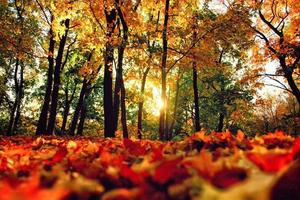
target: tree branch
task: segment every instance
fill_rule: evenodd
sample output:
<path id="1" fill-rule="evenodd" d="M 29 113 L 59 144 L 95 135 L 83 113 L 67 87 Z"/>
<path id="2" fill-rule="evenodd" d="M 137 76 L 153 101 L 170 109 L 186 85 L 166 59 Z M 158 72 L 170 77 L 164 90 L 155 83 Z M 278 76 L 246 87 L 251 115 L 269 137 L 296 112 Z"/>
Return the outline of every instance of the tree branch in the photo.
<path id="1" fill-rule="evenodd" d="M 90 3 L 89 2 L 89 7 L 92 13 L 94 18 L 99 26 L 104 33 L 105 31 L 102 25 L 99 20 L 95 14 L 95 12 L 92 5 L 91 1 L 89 1 Z"/>
<path id="2" fill-rule="evenodd" d="M 293 92 L 287 88 L 284 88 L 276 85 L 270 84 L 264 84 L 264 85 L 273 87 L 281 89 L 286 91 L 292 94 L 293 94 Z"/>
<path id="3" fill-rule="evenodd" d="M 61 68 L 61 72 L 63 70 L 67 62 L 69 55 L 71 46 L 75 43 L 77 39 L 77 35 L 76 34 L 74 41 L 68 45 L 67 50 L 67 52 L 63 63 Z"/>
<path id="4" fill-rule="evenodd" d="M 279 76 L 284 77 L 284 75 L 271 74 L 265 73 L 263 74 L 259 74 L 256 76 L 263 76 L 268 77 L 269 76 L 274 77 L 278 77 Z"/>
<path id="5" fill-rule="evenodd" d="M 271 50 L 276 56 L 278 54 L 276 50 L 271 46 L 267 37 L 261 32 L 254 27 L 250 26 L 255 32 L 259 34 L 260 38 L 264 40 L 267 45 L 269 50 Z"/>
<path id="6" fill-rule="evenodd" d="M 258 10 L 259 15 L 262 21 L 272 30 L 280 37 L 284 37 L 283 36 L 282 32 L 281 32 L 277 29 L 267 20 L 266 19 L 264 15 L 262 14 L 261 10 Z"/>
<path id="7" fill-rule="evenodd" d="M 293 93 L 293 92 L 286 87 L 283 83 L 273 77 L 269 76 L 267 76 L 268 78 L 276 82 L 282 86 L 283 87 L 279 87 L 278 85 L 278 87 L 290 92 Z"/>
<path id="8" fill-rule="evenodd" d="M 217 26 L 216 26 L 212 28 L 209 30 L 208 30 L 197 38 L 195 42 L 187 49 L 188 50 L 184 52 L 181 57 L 176 60 L 175 61 L 168 69 L 167 72 L 168 74 L 170 70 L 181 60 L 188 55 L 189 52 L 194 48 L 197 43 L 201 41 L 201 39 L 203 39 L 207 34 L 216 29 L 220 27 L 221 25 Z"/>
<path id="9" fill-rule="evenodd" d="M 45 18 L 48 25 L 51 26 L 50 20 L 48 18 L 46 13 L 45 12 L 44 8 L 41 3 L 37 0 L 36 1 L 42 12 Z"/>

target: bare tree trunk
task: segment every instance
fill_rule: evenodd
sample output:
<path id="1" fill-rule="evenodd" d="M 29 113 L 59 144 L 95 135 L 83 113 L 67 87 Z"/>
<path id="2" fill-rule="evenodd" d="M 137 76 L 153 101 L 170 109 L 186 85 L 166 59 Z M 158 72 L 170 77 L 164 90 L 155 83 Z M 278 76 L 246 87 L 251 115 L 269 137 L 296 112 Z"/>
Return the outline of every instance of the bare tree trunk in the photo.
<path id="1" fill-rule="evenodd" d="M 195 112 L 194 116 L 195 116 L 194 120 L 195 126 L 195 132 L 197 132 L 201 130 L 200 123 L 200 117 L 199 106 L 199 102 L 198 85 L 198 78 L 196 62 L 194 59 L 193 64 L 193 84 L 194 100 L 194 108 Z"/>
<path id="2" fill-rule="evenodd" d="M 53 58 L 55 45 L 54 34 L 52 28 L 52 24 L 49 31 L 50 38 L 49 40 L 48 59 L 48 66 L 47 79 L 46 92 L 45 92 L 43 105 L 41 111 L 38 122 L 36 132 L 37 135 L 45 134 L 46 132 L 48 116 L 49 109 L 51 97 L 53 82 L 53 76 L 54 60 Z M 51 24 L 53 21 L 53 17 L 51 17 Z"/>
<path id="3" fill-rule="evenodd" d="M 84 124 L 85 122 L 87 110 L 87 100 L 92 91 L 93 87 L 91 86 L 90 81 L 87 86 L 87 87 L 84 98 L 80 113 L 80 117 L 79 122 L 77 129 L 77 135 L 83 135 Z M 100 71 L 100 68 L 99 69 Z"/>
<path id="4" fill-rule="evenodd" d="M 219 113 L 219 124 L 218 122 L 217 132 L 222 132 L 224 124 L 224 114 L 223 113 Z"/>
<path id="5" fill-rule="evenodd" d="M 87 109 L 86 100 L 87 97 L 85 97 L 83 104 L 81 108 L 79 123 L 77 129 L 77 135 L 81 135 L 82 137 L 83 133 L 84 123 L 85 121 Z"/>
<path id="6" fill-rule="evenodd" d="M 118 125 L 120 103 L 120 99 L 121 81 L 121 75 L 118 68 L 117 68 L 116 72 L 115 85 L 114 95 L 113 110 L 113 132 L 117 131 Z"/>
<path id="7" fill-rule="evenodd" d="M 107 42 L 106 43 L 106 48 L 104 56 L 105 67 L 104 70 L 104 80 L 103 84 L 104 92 L 103 100 L 104 104 L 104 136 L 107 137 L 115 137 L 115 133 L 113 129 L 113 116 L 112 112 L 113 112 L 112 80 L 113 61 L 114 53 L 114 48 L 110 42 L 110 38 L 111 38 L 114 31 L 115 27 L 116 16 L 117 14 L 115 9 L 109 10 L 108 5 L 104 5 L 105 7 L 105 13 L 107 25 L 107 30 L 108 28 L 106 35 Z"/>
<path id="8" fill-rule="evenodd" d="M 65 105 L 63 119 L 61 130 L 62 134 L 66 133 L 65 132 L 67 122 L 70 108 L 70 103 L 68 102 L 66 102 Z"/>
<path id="9" fill-rule="evenodd" d="M 300 108 L 300 91 L 295 82 L 294 77 L 293 79 L 293 74 L 292 70 L 287 67 L 285 57 L 281 56 L 283 57 L 279 57 L 280 64 L 283 70 L 284 74 L 285 77 L 287 81 L 289 86 L 291 89 L 293 94 L 296 98 L 299 106 Z"/>
<path id="10" fill-rule="evenodd" d="M 14 125 L 12 131 L 12 133 L 14 133 L 16 128 L 17 128 L 19 122 L 21 111 L 21 105 L 24 94 L 24 67 L 22 61 L 20 64 L 20 76 L 19 87 L 19 91 L 17 100 L 16 117 L 15 115 Z"/>
<path id="11" fill-rule="evenodd" d="M 119 45 L 118 50 L 118 63 L 117 70 L 118 76 L 120 80 L 120 84 L 121 100 L 120 98 L 121 104 L 121 121 L 122 125 L 123 135 L 124 138 L 128 138 L 128 133 L 126 117 L 126 103 L 125 101 L 126 97 L 126 93 L 123 76 L 123 62 L 125 49 L 128 41 L 128 26 L 120 6 L 119 4 L 119 0 L 115 0 L 115 4 L 119 18 L 121 22 L 122 26 L 122 32 L 123 32 L 121 45 Z M 119 112 L 117 112 L 116 113 L 116 123 L 118 120 L 118 116 Z M 118 107 L 113 107 L 118 111 L 119 111 L 119 104 Z M 117 91 L 117 94 L 119 94 L 119 91 Z"/>
<path id="12" fill-rule="evenodd" d="M 66 42 L 69 29 L 70 19 L 66 19 L 65 22 L 65 28 L 66 28 L 65 32 L 60 41 L 58 53 L 56 59 L 56 61 L 54 73 L 54 82 L 51 100 L 51 105 L 49 118 L 47 130 L 47 134 L 52 134 L 54 130 L 55 126 L 56 117 L 57 113 L 58 96 L 60 85 L 60 77 L 62 62 L 63 54 Z"/>
<path id="13" fill-rule="evenodd" d="M 71 135 L 75 135 L 75 132 L 77 124 L 82 107 L 84 102 L 85 94 L 87 90 L 88 83 L 86 79 L 84 79 L 83 82 L 79 98 L 78 102 L 76 106 L 75 112 L 74 112 L 71 124 L 69 131 L 70 136 Z"/>
<path id="14" fill-rule="evenodd" d="M 170 114 L 169 105 L 166 106 L 168 106 L 168 110 L 166 107 L 165 112 L 166 117 L 165 128 L 165 140 L 169 140 L 171 138 L 169 130 L 170 130 Z M 169 101 L 168 99 L 170 98 L 170 91 L 169 89 L 168 94 L 166 98 L 166 102 L 170 102 Z"/>
<path id="15" fill-rule="evenodd" d="M 123 134 L 123 138 L 128 138 L 128 132 L 126 116 L 126 102 L 125 100 L 126 96 L 126 92 L 123 79 L 122 77 L 121 84 L 121 119 Z"/>
<path id="16" fill-rule="evenodd" d="M 11 110 L 9 123 L 8 126 L 7 135 L 9 136 L 13 135 L 15 124 L 14 125 L 16 112 L 18 106 L 18 102 L 19 96 L 20 91 L 18 78 L 19 64 L 19 60 L 17 57 L 16 61 L 14 75 L 15 93 L 15 98 L 13 106 Z"/>
<path id="17" fill-rule="evenodd" d="M 177 116 L 178 102 L 179 97 L 180 83 L 180 79 L 182 78 L 178 78 L 177 82 L 176 83 L 175 100 L 174 104 L 173 117 L 169 130 L 169 139 L 172 139 L 173 135 L 173 131 L 175 124 L 177 120 Z M 180 77 L 180 72 L 181 74 L 180 70 L 179 73 L 178 77 Z"/>
<path id="18" fill-rule="evenodd" d="M 144 97 L 144 93 L 145 87 L 147 76 L 150 70 L 150 66 L 149 68 L 148 66 L 143 74 L 141 85 L 141 89 L 140 94 L 141 94 L 141 98 L 138 104 L 138 129 L 137 136 L 138 134 L 138 139 L 142 139 L 142 117 L 143 111 Z"/>
<path id="19" fill-rule="evenodd" d="M 73 101 L 76 90 L 76 86 L 75 84 L 74 90 L 72 92 L 70 99 L 69 98 L 68 92 L 68 88 L 66 88 L 65 93 L 65 103 L 63 115 L 63 120 L 62 124 L 61 131 L 64 135 L 65 131 L 65 130 L 68 118 L 70 108 L 72 101 Z"/>
<path id="20" fill-rule="evenodd" d="M 161 73 L 162 87 L 162 91 L 161 98 L 164 104 L 160 111 L 159 130 L 159 139 L 161 140 L 165 140 L 166 130 L 166 117 L 167 103 L 166 94 L 167 74 L 167 69 L 166 71 L 167 65 L 167 49 L 168 45 L 167 36 L 167 30 L 169 14 L 169 0 L 166 0 L 165 7 L 165 14 L 164 21 L 162 38 L 163 42 L 163 51 L 162 60 Z"/>

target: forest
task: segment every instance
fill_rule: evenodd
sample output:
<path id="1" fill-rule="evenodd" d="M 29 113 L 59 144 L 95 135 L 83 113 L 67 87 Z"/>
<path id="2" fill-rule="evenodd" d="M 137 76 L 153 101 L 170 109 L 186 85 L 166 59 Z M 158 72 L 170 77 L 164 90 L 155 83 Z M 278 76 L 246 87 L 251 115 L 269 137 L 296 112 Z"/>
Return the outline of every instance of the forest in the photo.
<path id="1" fill-rule="evenodd" d="M 300 199 L 300 16 L 300 0 L 0 0 L 0 200 L 29 200 L 33 199 L 68 200 L 86 199 L 121 200 L 203 200 L 245 199 L 260 200 L 291 200 Z"/>
<path id="2" fill-rule="evenodd" d="M 300 127 L 299 114 L 300 93 L 299 88 L 299 63 L 300 56 L 299 33 L 299 3 L 291 1 L 218 1 L 176 0 L 166 1 L 154 0 L 145 2 L 141 0 L 115 1 L 110 0 L 104 1 L 47 1 L 37 0 L 27 1 L 18 0 L 14 1 L 1 1 L 0 67 L 0 129 L 2 135 L 94 135 L 104 137 L 126 137 L 168 140 L 179 140 L 200 130 L 220 132 L 229 130 L 235 134 L 240 129 L 249 136 L 282 130 L 287 133 L 296 135 Z"/>

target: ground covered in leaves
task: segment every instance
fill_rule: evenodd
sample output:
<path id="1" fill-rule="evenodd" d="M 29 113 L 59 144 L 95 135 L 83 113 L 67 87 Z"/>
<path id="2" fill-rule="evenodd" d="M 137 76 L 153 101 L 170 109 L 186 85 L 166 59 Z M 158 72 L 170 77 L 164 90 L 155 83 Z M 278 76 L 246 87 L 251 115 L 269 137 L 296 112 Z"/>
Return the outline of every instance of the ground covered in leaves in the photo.
<path id="1" fill-rule="evenodd" d="M 300 199 L 300 138 L 289 137 L 279 132 L 249 139 L 240 131 L 235 137 L 229 133 L 213 133 L 206 136 L 202 131 L 180 142 L 165 142 L 142 140 L 89 138 L 34 137 L 23 136 L 7 137 L 0 138 L 0 200 L 59 199 L 91 199 L 118 200 L 137 199 L 142 200 L 151 199 L 155 200 L 162 199 L 250 199 L 268 199 L 277 200 Z"/>

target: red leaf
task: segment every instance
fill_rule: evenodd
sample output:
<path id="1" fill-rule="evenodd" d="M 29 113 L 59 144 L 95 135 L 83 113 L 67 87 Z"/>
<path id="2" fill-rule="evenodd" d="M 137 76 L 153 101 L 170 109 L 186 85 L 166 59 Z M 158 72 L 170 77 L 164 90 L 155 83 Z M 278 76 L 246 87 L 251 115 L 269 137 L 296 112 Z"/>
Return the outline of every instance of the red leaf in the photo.
<path id="1" fill-rule="evenodd" d="M 300 138 L 298 138 L 294 141 L 293 150 L 292 148 L 292 153 L 293 157 L 295 157 L 299 156 L 300 152 Z"/>
<path id="2" fill-rule="evenodd" d="M 152 151 L 152 159 L 151 161 L 153 162 L 158 161 L 163 159 L 163 148 L 153 148 Z"/>
<path id="3" fill-rule="evenodd" d="M 247 178 L 247 173 L 245 169 L 239 168 L 234 168 L 230 169 L 224 168 L 216 173 L 212 179 L 212 185 L 213 183 L 216 187 L 223 188 L 227 188 L 236 184 L 242 181 Z"/>
<path id="4" fill-rule="evenodd" d="M 175 177 L 179 174 L 181 174 L 185 172 L 185 170 L 180 169 L 178 165 L 181 162 L 182 158 L 177 158 L 175 159 L 166 161 L 162 163 L 156 168 L 154 176 L 154 180 L 161 184 L 164 184 L 172 178 L 170 177 Z"/>
<path id="5" fill-rule="evenodd" d="M 132 183 L 137 184 L 141 184 L 143 180 L 142 175 L 134 171 L 129 167 L 126 165 L 122 165 L 121 169 L 120 170 L 120 175 L 125 178 L 131 180 Z"/>
<path id="6" fill-rule="evenodd" d="M 123 142 L 126 149 L 128 149 L 129 153 L 136 156 L 142 156 L 146 154 L 146 150 L 144 146 L 142 146 L 140 142 L 136 142 L 129 139 L 125 138 Z"/>
<path id="7" fill-rule="evenodd" d="M 253 153 L 250 153 L 246 154 L 246 155 L 248 159 L 249 159 L 255 164 L 262 170 L 268 172 L 276 172 L 280 170 L 288 164 L 292 159 L 292 154 L 288 153 L 278 154 L 263 154 Z"/>
<path id="8" fill-rule="evenodd" d="M 59 148 L 59 149 L 49 161 L 46 161 L 46 163 L 52 165 L 50 164 L 54 164 L 60 162 L 68 153 L 67 149 L 65 148 L 67 147 L 63 147 Z"/>

